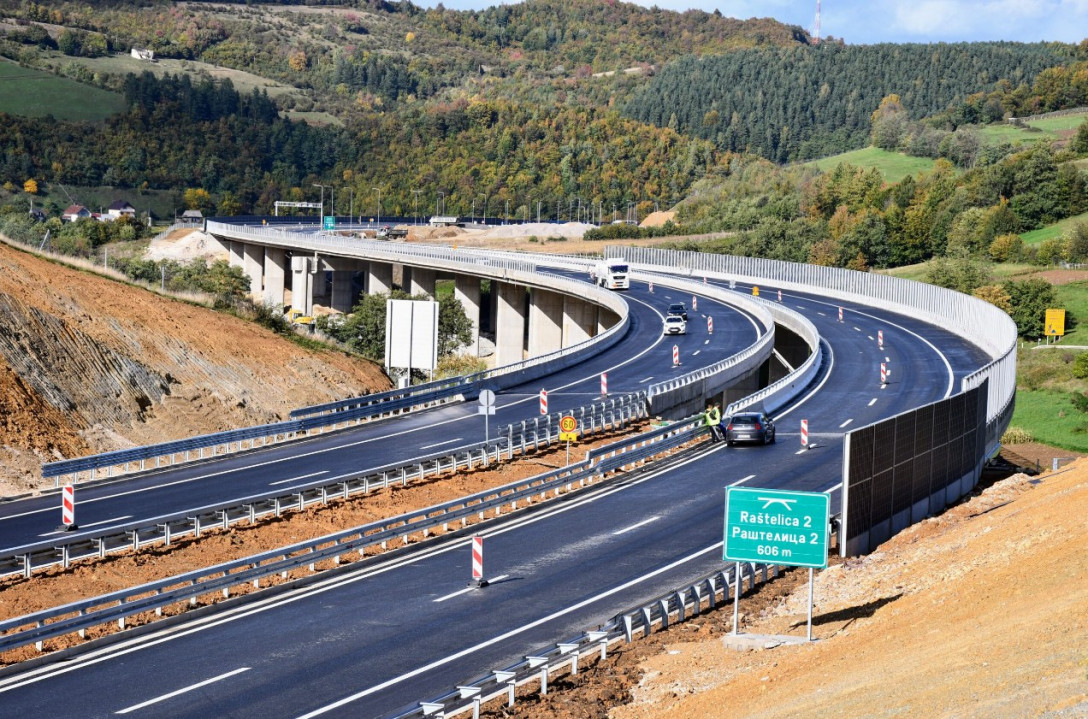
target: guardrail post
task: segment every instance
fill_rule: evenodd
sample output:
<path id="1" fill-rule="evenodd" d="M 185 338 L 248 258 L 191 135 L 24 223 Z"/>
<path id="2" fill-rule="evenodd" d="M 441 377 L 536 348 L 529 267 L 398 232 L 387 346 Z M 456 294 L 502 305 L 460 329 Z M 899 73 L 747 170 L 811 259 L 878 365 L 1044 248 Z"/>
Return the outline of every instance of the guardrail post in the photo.
<path id="1" fill-rule="evenodd" d="M 32 573 L 32 568 L 31 557 L 29 553 L 22 555 L 23 563 L 23 574 L 24 578 L 29 579 Z"/>
<path id="2" fill-rule="evenodd" d="M 622 619 L 623 623 L 625 643 L 631 643 L 633 640 L 633 621 L 630 614 L 625 614 Z"/>
<path id="3" fill-rule="evenodd" d="M 652 626 L 651 607 L 645 606 L 640 609 L 640 615 L 644 625 L 644 636 L 647 637 L 652 633 Z"/>

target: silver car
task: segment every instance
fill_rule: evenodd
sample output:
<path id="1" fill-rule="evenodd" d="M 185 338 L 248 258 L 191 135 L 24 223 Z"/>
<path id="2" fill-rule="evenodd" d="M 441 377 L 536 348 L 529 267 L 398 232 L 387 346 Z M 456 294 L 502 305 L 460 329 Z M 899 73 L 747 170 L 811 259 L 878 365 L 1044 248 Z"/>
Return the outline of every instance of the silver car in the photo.
<path id="1" fill-rule="evenodd" d="M 667 335 L 674 334 L 686 334 L 686 322 L 683 317 L 676 315 L 671 315 L 665 318 L 663 334 Z"/>

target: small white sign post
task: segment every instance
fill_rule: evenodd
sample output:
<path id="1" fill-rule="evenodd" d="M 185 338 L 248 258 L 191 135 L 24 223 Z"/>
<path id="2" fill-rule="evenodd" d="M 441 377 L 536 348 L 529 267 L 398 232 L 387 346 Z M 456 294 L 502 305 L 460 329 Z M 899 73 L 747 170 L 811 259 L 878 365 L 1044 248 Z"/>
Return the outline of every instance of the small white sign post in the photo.
<path id="1" fill-rule="evenodd" d="M 485 389 L 480 391 L 478 413 L 484 415 L 485 419 L 485 444 L 489 443 L 489 421 L 488 417 L 495 414 L 495 393 L 489 389 Z"/>

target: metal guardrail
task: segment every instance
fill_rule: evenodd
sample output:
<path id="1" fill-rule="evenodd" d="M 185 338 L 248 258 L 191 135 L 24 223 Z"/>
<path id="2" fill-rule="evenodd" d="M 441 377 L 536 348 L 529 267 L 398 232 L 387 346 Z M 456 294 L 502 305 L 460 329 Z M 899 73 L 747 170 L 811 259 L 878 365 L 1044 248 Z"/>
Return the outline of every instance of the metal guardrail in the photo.
<path id="1" fill-rule="evenodd" d="M 485 386 L 501 389 L 567 367 L 614 345 L 626 333 L 629 319 L 627 304 L 614 293 L 548 273 L 538 273 L 533 262 L 514 258 L 478 256 L 440 246 L 418 245 L 399 245 L 391 252 L 388 243 L 363 241 L 320 233 L 315 237 L 289 233 L 279 229 L 242 227 L 209 221 L 205 229 L 223 236 L 325 252 L 335 251 L 352 256 L 364 255 L 395 261 L 422 259 L 441 263 L 443 267 L 542 287 L 593 301 L 615 313 L 620 321 L 603 332 L 578 344 L 496 369 L 448 381 L 442 380 L 402 390 L 393 390 L 374 396 L 345 400 L 342 407 L 353 407 L 358 411 L 353 416 L 334 412 L 338 403 L 295 411 L 287 421 L 43 464 L 43 477 L 53 477 L 55 486 L 59 486 L 62 477 L 70 477 L 71 483 L 78 483 L 85 471 L 93 481 L 102 469 L 108 477 L 129 471 L 129 465 L 139 462 L 138 471 L 146 470 L 148 461 L 155 460 L 155 467 L 176 462 L 179 454 L 190 462 L 194 451 L 201 460 L 209 448 L 212 456 L 229 453 L 235 446 L 239 452 L 247 441 L 250 448 L 267 444 L 269 438 L 274 442 L 294 438 L 299 432 L 338 427 L 341 422 L 367 420 L 434 402 L 441 402 L 463 394 L 470 398 Z"/>
<path id="2" fill-rule="evenodd" d="M 1009 421 L 1016 388 L 1015 376 L 1017 333 L 1015 324 L 1009 316 L 988 302 L 957 292 L 919 282 L 876 273 L 865 273 L 843 269 L 764 259 L 640 247 L 608 246 L 605 250 L 605 257 L 624 257 L 633 266 L 640 265 L 643 270 L 669 271 L 690 275 L 714 272 L 725 278 L 805 292 L 818 288 L 824 295 L 912 316 L 960 335 L 986 352 L 993 361 L 961 381 L 961 390 L 971 389 L 988 379 L 988 437 L 987 454 L 992 453 Z"/>
<path id="3" fill-rule="evenodd" d="M 174 540 L 190 534 L 199 537 L 203 530 L 216 527 L 226 528 L 238 522 L 253 523 L 267 516 L 278 516 L 288 511 L 301 511 L 309 506 L 376 490 L 397 483 L 404 485 L 411 479 L 421 480 L 429 476 L 513 458 L 515 451 L 523 455 L 558 442 L 559 418 L 567 414 L 575 416 L 583 433 L 592 434 L 619 427 L 646 416 L 645 396 L 640 392 L 500 427 L 491 443 L 477 442 L 415 458 L 411 463 L 394 463 L 333 478 L 324 478 L 269 494 L 254 495 L 99 529 L 89 532 L 63 533 L 51 539 L 6 550 L 0 554 L 0 576 L 19 574 L 29 578 L 34 571 L 57 565 L 67 568 L 74 561 L 161 543 L 168 545 Z"/>
<path id="4" fill-rule="evenodd" d="M 517 687 L 536 683 L 542 696 L 547 694 L 549 681 L 560 670 L 567 666 L 571 675 L 578 675 L 580 661 L 585 657 L 598 654 L 601 661 L 606 659 L 609 646 L 620 642 L 631 643 L 638 631 L 649 637 L 655 628 L 666 629 L 674 622 L 683 622 L 715 607 L 744 592 L 743 582 L 748 579 L 749 591 L 755 588 L 758 573 L 763 583 L 778 576 L 778 566 L 747 563 L 741 565 L 741 573 L 738 579 L 735 565 L 706 575 L 683 587 L 663 595 L 643 605 L 627 610 L 596 629 L 584 631 L 566 640 L 544 647 L 501 669 L 492 671 L 441 695 L 386 715 L 387 719 L 408 719 L 412 717 L 451 717 L 470 712 L 475 717 L 479 716 L 482 705 L 496 699 L 505 698 L 507 707 L 514 707 Z"/>
<path id="5" fill-rule="evenodd" d="M 654 430 L 650 443 L 642 436 L 612 444 L 608 463 L 590 459 L 492 489 L 387 519 L 237 560 L 0 622 L 0 652 L 33 644 L 43 651 L 43 642 L 114 621 L 124 630 L 127 617 L 185 602 L 195 604 L 198 597 L 220 592 L 229 597 L 230 588 L 244 584 L 258 586 L 262 579 L 307 567 L 312 573 L 322 561 L 337 565 L 346 554 L 363 554 L 368 547 L 387 547 L 390 541 L 408 543 L 412 534 L 426 536 L 440 526 L 445 532 L 454 521 L 466 526 L 470 516 L 483 520 L 490 512 L 499 517 L 505 505 L 516 511 L 519 502 L 570 491 L 594 483 L 605 474 L 647 458 L 650 454 L 670 451 L 702 434 L 695 419 Z"/>

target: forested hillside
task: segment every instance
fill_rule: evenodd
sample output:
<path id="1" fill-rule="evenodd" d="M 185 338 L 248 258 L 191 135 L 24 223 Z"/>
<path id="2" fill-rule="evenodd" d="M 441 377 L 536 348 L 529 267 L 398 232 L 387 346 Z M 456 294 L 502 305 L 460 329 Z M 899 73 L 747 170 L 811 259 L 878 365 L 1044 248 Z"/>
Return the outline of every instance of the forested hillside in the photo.
<path id="1" fill-rule="evenodd" d="M 1073 48 L 1056 44 L 975 43 L 965 44 L 843 46 L 832 42 L 812 47 L 748 50 L 706 57 L 684 57 L 666 66 L 626 107 L 626 114 L 635 119 L 713 141 L 722 150 L 755 153 L 779 162 L 830 155 L 868 145 L 871 116 L 885 96 L 897 93 L 910 116 L 919 118 L 938 113 L 1003 79 L 1010 86 L 1030 85 L 1043 70 L 1072 60 Z"/>

